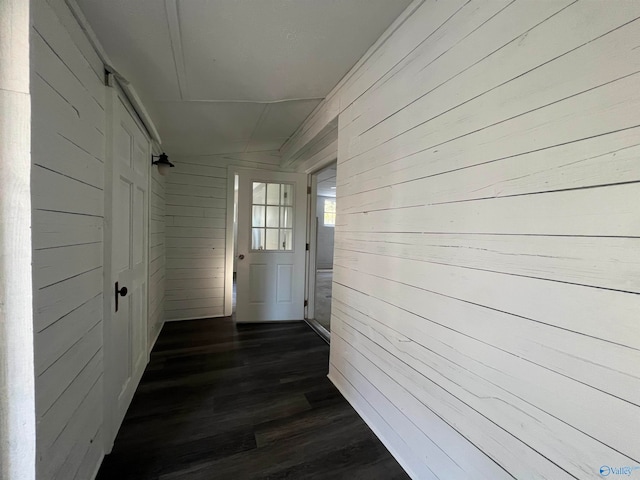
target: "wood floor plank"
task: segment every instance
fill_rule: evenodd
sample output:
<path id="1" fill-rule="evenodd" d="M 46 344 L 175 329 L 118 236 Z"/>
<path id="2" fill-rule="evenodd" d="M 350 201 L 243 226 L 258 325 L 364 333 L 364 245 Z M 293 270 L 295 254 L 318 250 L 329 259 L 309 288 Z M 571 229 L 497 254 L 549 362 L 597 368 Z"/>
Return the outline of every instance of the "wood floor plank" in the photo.
<path id="1" fill-rule="evenodd" d="M 235 325 L 229 317 L 212 319 L 167 323 L 163 329 L 111 453 L 105 458 L 97 480 L 246 479 L 405 479 L 409 478 L 390 454 L 327 378 L 329 347 L 303 322 L 276 324 Z"/>

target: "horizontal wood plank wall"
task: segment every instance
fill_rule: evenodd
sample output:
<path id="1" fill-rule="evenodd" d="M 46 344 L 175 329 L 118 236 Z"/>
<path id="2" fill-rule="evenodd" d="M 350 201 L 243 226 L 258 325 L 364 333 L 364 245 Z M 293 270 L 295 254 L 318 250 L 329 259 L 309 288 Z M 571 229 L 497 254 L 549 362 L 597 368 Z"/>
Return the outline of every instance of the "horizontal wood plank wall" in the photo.
<path id="1" fill-rule="evenodd" d="M 163 326 L 164 318 L 165 284 L 166 271 L 165 224 L 165 177 L 158 174 L 157 168 L 153 168 L 151 176 L 150 223 L 149 246 L 150 251 L 149 258 L 149 307 L 148 344 L 150 352 Z"/>
<path id="2" fill-rule="evenodd" d="M 227 172 L 229 164 L 247 168 L 279 169 L 280 157 L 273 152 L 188 157 L 171 156 L 171 161 L 176 165 L 166 177 L 166 217 L 166 296 L 165 300 L 166 320 L 180 320 L 224 316 L 224 291 L 225 267 Z"/>
<path id="3" fill-rule="evenodd" d="M 294 154 L 289 158 L 283 159 L 281 165 L 285 167 L 293 168 L 300 172 L 306 172 L 308 168 L 330 161 L 334 161 L 337 157 L 338 121 L 337 116 L 334 120 L 330 121 L 314 139 L 308 143 L 299 151 Z"/>
<path id="4" fill-rule="evenodd" d="M 32 165 L 34 322 L 35 348 L 38 479 L 89 479 L 94 474 L 103 455 L 103 444 L 101 436 L 103 354 L 102 350 L 103 184 L 105 145 L 105 92 L 102 80 L 102 64 L 63 2 L 38 0 L 32 2 Z"/>
<path id="5" fill-rule="evenodd" d="M 295 148 L 303 153 L 305 132 L 321 132 L 332 111 L 339 110 L 336 248 L 334 274 L 330 376 L 415 479 L 600 478 L 600 467 L 640 466 L 640 275 L 640 47 L 640 2 L 508 1 L 414 1 L 414 10 L 376 52 L 340 86 L 295 135 Z M 289 158 L 300 157 L 291 146 Z"/>

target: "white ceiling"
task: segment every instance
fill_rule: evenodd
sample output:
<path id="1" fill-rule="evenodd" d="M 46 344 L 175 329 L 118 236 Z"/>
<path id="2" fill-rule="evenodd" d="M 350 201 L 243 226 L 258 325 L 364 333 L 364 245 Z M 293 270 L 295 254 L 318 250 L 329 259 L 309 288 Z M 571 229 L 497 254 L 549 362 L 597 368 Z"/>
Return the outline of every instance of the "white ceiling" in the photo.
<path id="1" fill-rule="evenodd" d="M 277 150 L 412 0 L 77 0 L 84 13 L 117 70 L 133 84 L 157 125 L 168 153 L 201 155 L 219 153 Z"/>
<path id="2" fill-rule="evenodd" d="M 337 165 L 338 164 L 334 163 L 317 173 L 317 195 L 320 196 L 332 197 L 336 197 L 336 177 Z"/>

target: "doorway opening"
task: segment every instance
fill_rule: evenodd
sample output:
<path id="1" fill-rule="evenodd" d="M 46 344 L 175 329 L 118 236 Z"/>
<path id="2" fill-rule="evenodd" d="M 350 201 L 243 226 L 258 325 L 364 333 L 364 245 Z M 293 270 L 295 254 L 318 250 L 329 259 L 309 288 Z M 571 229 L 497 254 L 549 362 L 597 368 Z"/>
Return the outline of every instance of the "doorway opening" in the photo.
<path id="1" fill-rule="evenodd" d="M 225 294 L 225 316 L 232 316 L 236 323 L 270 322 L 300 320 L 304 319 L 305 287 L 305 272 L 306 206 L 307 202 L 306 187 L 307 175 L 299 173 L 244 168 L 233 166 L 228 170 Z"/>
<path id="2" fill-rule="evenodd" d="M 310 276 L 309 283 L 311 287 L 309 293 L 312 299 L 308 313 L 310 323 L 328 340 L 330 336 L 331 326 L 331 313 L 334 249 L 334 236 L 336 212 L 336 182 L 337 162 L 335 161 L 311 175 L 311 211 L 315 211 L 315 215 L 310 215 L 310 238 L 312 245 L 311 251 L 312 257 L 310 263 Z"/>
<path id="3" fill-rule="evenodd" d="M 232 299 L 232 316 L 235 321 L 237 298 L 237 268 L 238 258 L 236 253 L 238 249 L 238 201 L 239 179 L 238 174 L 234 174 L 234 191 L 233 214 L 233 252 L 232 250 L 233 262 Z"/>

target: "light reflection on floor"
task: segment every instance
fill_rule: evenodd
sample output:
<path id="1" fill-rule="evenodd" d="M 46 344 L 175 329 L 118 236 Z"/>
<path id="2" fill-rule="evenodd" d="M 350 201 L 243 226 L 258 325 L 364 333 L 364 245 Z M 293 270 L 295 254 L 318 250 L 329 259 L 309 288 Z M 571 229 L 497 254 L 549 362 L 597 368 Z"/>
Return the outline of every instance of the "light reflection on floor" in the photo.
<path id="1" fill-rule="evenodd" d="M 332 291 L 332 284 L 333 270 L 318 270 L 316 274 L 315 317 L 315 319 L 326 329 L 330 332 L 331 303 Z"/>

